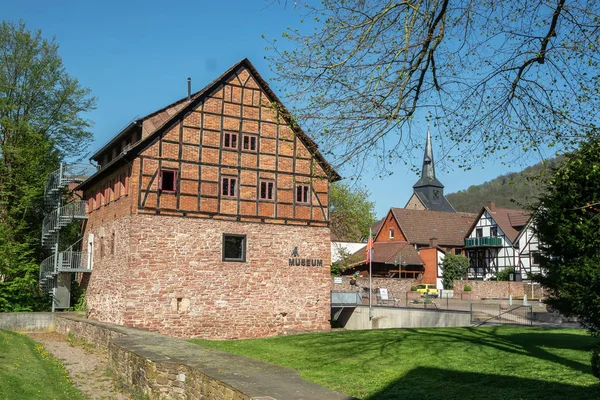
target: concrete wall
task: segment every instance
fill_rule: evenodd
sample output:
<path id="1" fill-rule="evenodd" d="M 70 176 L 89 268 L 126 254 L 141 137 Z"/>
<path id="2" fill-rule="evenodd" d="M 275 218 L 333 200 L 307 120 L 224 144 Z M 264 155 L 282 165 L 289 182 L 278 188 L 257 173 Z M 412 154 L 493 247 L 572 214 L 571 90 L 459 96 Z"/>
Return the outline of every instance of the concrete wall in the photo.
<path id="1" fill-rule="evenodd" d="M 409 309 L 386 307 L 377 307 L 373 308 L 373 319 L 369 322 L 369 308 L 364 306 L 358 306 L 352 312 L 351 309 L 346 309 L 339 320 L 345 329 L 354 330 L 370 329 L 393 328 L 416 328 L 439 327 L 462 327 L 471 325 L 470 312 L 433 310 L 419 309 Z"/>
<path id="2" fill-rule="evenodd" d="M 0 313 L 0 329 L 7 329 L 17 331 L 50 331 L 54 330 L 55 314 L 48 312 L 21 312 L 19 313 Z"/>

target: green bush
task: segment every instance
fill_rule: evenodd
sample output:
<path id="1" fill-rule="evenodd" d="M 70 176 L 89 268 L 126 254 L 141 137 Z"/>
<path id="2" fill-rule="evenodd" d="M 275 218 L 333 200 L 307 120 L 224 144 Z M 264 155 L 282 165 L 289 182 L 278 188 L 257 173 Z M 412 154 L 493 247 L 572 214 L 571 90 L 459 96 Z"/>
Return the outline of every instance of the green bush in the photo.
<path id="1" fill-rule="evenodd" d="M 472 287 L 468 285 L 466 286 L 465 286 L 463 290 L 466 292 L 468 292 L 472 291 Z"/>
<path id="2" fill-rule="evenodd" d="M 443 274 L 442 272 L 443 285 L 444 289 L 452 290 L 454 281 L 457 280 L 463 279 L 467 273 L 469 266 L 469 262 L 468 258 L 462 255 L 454 255 L 449 252 L 445 256 L 442 264 Z"/>
<path id="3" fill-rule="evenodd" d="M 515 272 L 515 268 L 514 266 L 512 267 L 508 267 L 498 272 L 497 276 L 497 280 L 500 281 L 509 281 L 510 279 L 510 274 L 514 274 Z"/>
<path id="4" fill-rule="evenodd" d="M 414 292 L 417 291 L 417 287 L 415 286 L 411 286 L 410 291 Z"/>
<path id="5" fill-rule="evenodd" d="M 87 312 L 88 311 L 87 307 L 86 296 L 86 291 L 81 289 L 81 293 L 77 301 L 73 307 L 74 311 L 83 311 Z"/>

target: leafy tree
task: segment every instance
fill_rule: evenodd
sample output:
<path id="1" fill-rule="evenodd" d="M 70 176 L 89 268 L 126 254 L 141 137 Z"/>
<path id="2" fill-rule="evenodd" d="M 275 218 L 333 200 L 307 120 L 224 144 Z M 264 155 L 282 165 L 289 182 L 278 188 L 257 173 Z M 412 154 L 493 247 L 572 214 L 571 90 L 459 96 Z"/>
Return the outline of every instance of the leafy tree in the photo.
<path id="1" fill-rule="evenodd" d="M 0 311 L 34 310 L 40 308 L 43 303 L 43 298 L 37 289 L 38 265 L 43 256 L 40 246 L 40 238 L 43 215 L 43 193 L 46 176 L 58 167 L 58 163 L 65 158 L 74 159 L 83 155 L 91 140 L 90 122 L 81 115 L 94 107 L 95 101 L 88 89 L 82 87 L 75 78 L 68 75 L 58 53 L 58 46 L 54 40 L 44 39 L 40 31 L 28 31 L 24 22 L 15 23 L 4 21 L 0 23 Z"/>
<path id="2" fill-rule="evenodd" d="M 376 215 L 374 209 L 374 202 L 369 201 L 369 193 L 366 188 L 362 188 L 355 185 L 352 186 L 346 183 L 334 182 L 330 187 L 330 204 L 331 208 L 330 212 L 331 228 L 332 235 L 336 240 L 342 241 L 358 242 L 369 235 L 369 229 L 376 220 Z"/>
<path id="3" fill-rule="evenodd" d="M 338 254 L 338 260 L 332 264 L 330 269 L 331 275 L 335 276 L 339 276 L 345 271 L 356 265 L 359 261 L 364 260 L 364 255 L 350 252 L 340 245 L 338 244 L 334 244 L 337 246 L 336 250 Z M 365 252 L 364 248 L 360 252 Z"/>
<path id="4" fill-rule="evenodd" d="M 568 155 L 563 166 L 557 169 L 533 217 L 539 239 L 541 244 L 540 264 L 543 274 L 536 279 L 549 290 L 549 296 L 545 302 L 567 316 L 576 316 L 589 330 L 592 335 L 600 338 L 600 237 L 598 233 L 600 229 L 600 141 L 593 139 L 582 145 L 578 151 Z"/>
<path id="5" fill-rule="evenodd" d="M 469 261 L 468 258 L 462 255 L 455 255 L 449 252 L 446 254 L 442 263 L 443 271 L 442 277 L 444 289 L 453 290 L 453 284 L 455 280 L 459 280 L 465 277 L 467 273 L 469 265 Z"/>
<path id="6" fill-rule="evenodd" d="M 600 3 L 594 0 L 553 0 L 549 1 L 503 0 L 485 2 L 472 0 L 425 0 L 403 1 L 379 0 L 322 0 L 318 6 L 313 2 L 293 1 L 306 24 L 285 30 L 283 43 L 272 40 L 273 54 L 271 60 L 277 77 L 302 125 L 312 127 L 312 135 L 320 140 L 339 163 L 352 162 L 361 166 L 367 158 L 376 157 L 383 169 L 396 160 L 407 160 L 406 154 L 423 142 L 421 137 L 416 138 L 414 128 L 427 119 L 435 125 L 446 150 L 458 148 L 462 151 L 457 160 L 461 167 L 467 167 L 483 157 L 493 155 L 518 157 L 531 152 L 540 153 L 543 146 L 569 147 L 577 144 L 598 121 L 594 117 L 600 107 L 600 79 L 598 75 L 600 44 Z"/>

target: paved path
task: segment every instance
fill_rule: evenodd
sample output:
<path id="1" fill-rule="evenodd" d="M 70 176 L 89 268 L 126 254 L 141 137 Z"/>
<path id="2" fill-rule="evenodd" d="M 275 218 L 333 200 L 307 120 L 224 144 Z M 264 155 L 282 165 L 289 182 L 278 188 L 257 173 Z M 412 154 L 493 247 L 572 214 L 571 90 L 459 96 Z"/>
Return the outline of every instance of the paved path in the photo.
<path id="1" fill-rule="evenodd" d="M 101 350 L 92 345 L 76 340 L 70 340 L 66 336 L 52 332 L 39 333 L 27 333 L 27 335 L 37 342 L 42 344 L 53 356 L 61 360 L 67 369 L 75 387 L 82 391 L 86 398 L 92 400 L 125 400 L 130 399 L 126 395 L 117 391 L 113 385 L 113 381 L 108 372 L 107 355 L 106 351 Z"/>

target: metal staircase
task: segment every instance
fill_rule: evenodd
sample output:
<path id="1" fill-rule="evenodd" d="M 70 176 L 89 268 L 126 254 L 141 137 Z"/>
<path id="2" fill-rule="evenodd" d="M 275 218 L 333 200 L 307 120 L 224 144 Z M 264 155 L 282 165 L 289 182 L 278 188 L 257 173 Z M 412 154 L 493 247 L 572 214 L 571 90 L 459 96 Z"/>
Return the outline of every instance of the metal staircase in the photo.
<path id="1" fill-rule="evenodd" d="M 76 220 L 87 220 L 85 200 L 73 200 L 64 204 L 63 195 L 68 189 L 71 184 L 81 183 L 96 171 L 95 166 L 82 164 L 61 164 L 60 168 L 48 176 L 44 196 L 44 202 L 47 207 L 53 209 L 43 220 L 41 243 L 43 247 L 51 251 L 51 255 L 41 263 L 40 272 L 40 288 L 53 296 L 52 311 L 58 308 L 69 308 L 70 283 L 71 273 L 82 272 L 90 272 L 87 252 L 81 251 L 81 238 L 64 251 L 60 251 L 60 230 Z M 57 298 L 60 293 L 63 300 Z"/>

